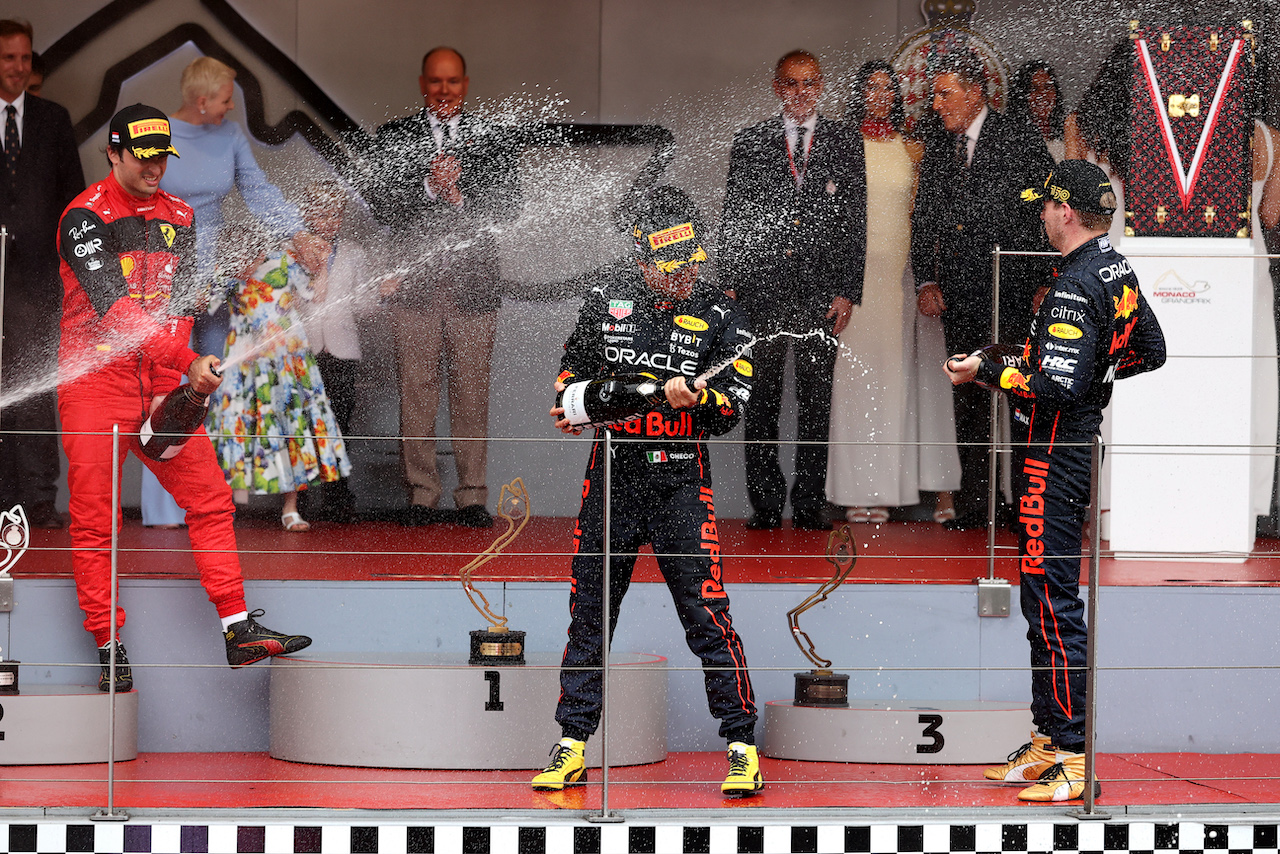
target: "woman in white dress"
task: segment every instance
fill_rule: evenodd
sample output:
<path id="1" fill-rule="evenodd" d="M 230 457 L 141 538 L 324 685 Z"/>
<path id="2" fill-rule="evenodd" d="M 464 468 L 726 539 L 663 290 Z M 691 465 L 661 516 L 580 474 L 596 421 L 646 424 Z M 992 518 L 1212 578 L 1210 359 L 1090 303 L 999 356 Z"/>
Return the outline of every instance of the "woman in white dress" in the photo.
<path id="1" fill-rule="evenodd" d="M 1253 366 L 1253 415 L 1251 429 L 1251 444 L 1255 446 L 1251 461 L 1251 505 L 1254 515 L 1260 517 L 1259 533 L 1269 536 L 1280 534 L 1273 498 L 1277 463 L 1276 451 L 1278 413 L 1277 336 L 1273 281 L 1269 259 L 1255 259 L 1254 351 L 1260 360 Z M 1277 140 L 1275 132 L 1265 123 L 1255 119 L 1253 141 L 1251 215 L 1252 244 L 1256 255 L 1268 254 L 1263 231 L 1274 229 L 1280 219 L 1280 169 L 1276 169 Z"/>
<path id="2" fill-rule="evenodd" d="M 960 485 L 950 390 L 939 380 L 937 366 L 945 357 L 938 319 L 918 317 L 913 282 L 909 267 L 910 219 L 922 146 L 902 136 L 903 106 L 898 77 L 889 63 L 879 60 L 866 63 L 859 72 L 847 121 L 860 127 L 864 142 L 867 191 L 867 243 L 863 298 L 841 335 L 833 385 L 827 489 L 828 500 L 846 507 L 849 521 L 882 523 L 888 520 L 890 507 L 919 504 L 921 489 L 943 492 L 935 519 L 949 519 L 950 491 Z"/>

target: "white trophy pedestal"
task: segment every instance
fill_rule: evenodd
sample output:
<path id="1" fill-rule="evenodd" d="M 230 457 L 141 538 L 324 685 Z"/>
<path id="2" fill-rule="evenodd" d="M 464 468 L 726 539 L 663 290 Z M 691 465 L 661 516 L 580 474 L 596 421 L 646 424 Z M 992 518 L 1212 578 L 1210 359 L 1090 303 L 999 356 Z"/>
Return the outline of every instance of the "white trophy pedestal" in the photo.
<path id="1" fill-rule="evenodd" d="M 432 769 L 541 769 L 547 762 L 548 750 L 562 735 L 554 716 L 559 693 L 560 654 L 529 654 L 523 666 L 469 666 L 464 655 L 417 653 L 325 653 L 323 658 L 306 652 L 273 660 L 270 685 L 270 755 L 277 759 L 326 765 Z M 614 653 L 609 678 L 609 764 L 623 766 L 663 761 L 667 755 L 667 659 L 656 655 Z M 588 742 L 586 758 L 589 767 L 601 765 L 601 732 Z"/>
<path id="2" fill-rule="evenodd" d="M 39 765 L 105 763 L 108 758 L 110 696 L 97 690 L 96 686 L 35 684 L 22 686 L 20 695 L 0 694 L 0 765 Z M 114 753 L 116 761 L 134 760 L 137 754 L 138 691 L 116 694 Z"/>
<path id="3" fill-rule="evenodd" d="M 861 700 L 851 698 L 848 707 L 820 707 L 796 706 L 791 700 L 765 703 L 765 736 L 761 752 L 772 758 L 831 762 L 909 764 L 991 764 L 1001 762 L 1032 727 L 1031 713 L 1025 703 L 977 701 Z"/>
<path id="4" fill-rule="evenodd" d="M 1110 448 L 1110 545 L 1118 558 L 1206 561 L 1243 561 L 1253 546 L 1256 521 L 1250 509 L 1252 378 L 1255 367 L 1253 328 L 1255 260 L 1251 241 L 1235 239 L 1126 237 L 1120 250 L 1128 258 L 1164 332 L 1169 358 L 1164 368 L 1117 382 L 1112 402 Z"/>

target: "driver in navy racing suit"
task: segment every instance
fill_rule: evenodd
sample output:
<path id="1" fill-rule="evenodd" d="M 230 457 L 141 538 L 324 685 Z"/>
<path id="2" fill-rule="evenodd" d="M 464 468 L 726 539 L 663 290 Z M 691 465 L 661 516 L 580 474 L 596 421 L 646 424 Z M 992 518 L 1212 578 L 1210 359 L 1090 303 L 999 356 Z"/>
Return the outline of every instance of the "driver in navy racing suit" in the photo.
<path id="1" fill-rule="evenodd" d="M 1014 494 L 1017 498 L 1021 601 L 1031 647 L 1033 732 L 1031 741 L 1010 755 L 1007 765 L 986 770 L 986 779 L 1036 783 L 1018 794 L 1021 800 L 1052 801 L 1082 798 L 1084 788 L 1085 695 L 1087 639 L 1079 582 L 1084 520 L 1089 501 L 1091 447 L 1116 380 L 1161 367 L 1166 355 L 1163 333 L 1127 260 L 1113 249 L 1106 233 L 1117 203 L 1106 173 L 1088 161 L 1070 160 L 1058 164 L 1042 186 L 1023 191 L 1025 201 L 1043 203 L 1042 217 L 1049 240 L 1062 255 L 1053 284 L 1039 308 L 1028 341 L 1020 349 L 994 345 L 969 356 L 956 354 L 945 367 L 954 384 L 974 380 L 1008 394 L 1013 412 Z"/>
<path id="2" fill-rule="evenodd" d="M 697 279 L 699 263 L 707 257 L 698 240 L 703 230 L 693 203 L 680 190 L 664 186 L 653 189 L 640 203 L 635 231 L 637 257 L 598 270 L 565 350 L 556 389 L 562 392 L 567 383 L 617 375 L 647 373 L 662 381 L 665 401 L 631 420 L 598 429 L 592 446 L 575 534 L 568 643 L 564 655 L 556 719 L 564 737 L 552 750 L 552 763 L 532 781 L 536 790 L 559 790 L 587 779 L 583 749 L 600 721 L 604 543 L 604 432 L 613 434 L 610 492 L 610 636 L 641 545 L 651 543 L 692 651 L 702 661 L 709 707 L 728 743 L 729 772 L 721 791 L 728 796 L 752 795 L 763 787 L 754 740 L 757 713 L 742 643 L 732 624 L 724 585 L 707 447 L 699 440 L 728 432 L 737 423 L 750 396 L 753 369 L 747 348 L 753 339 L 734 300 Z M 578 432 L 559 405 L 550 411 L 559 430 Z M 708 379 L 695 379 L 713 365 L 724 368 Z"/>

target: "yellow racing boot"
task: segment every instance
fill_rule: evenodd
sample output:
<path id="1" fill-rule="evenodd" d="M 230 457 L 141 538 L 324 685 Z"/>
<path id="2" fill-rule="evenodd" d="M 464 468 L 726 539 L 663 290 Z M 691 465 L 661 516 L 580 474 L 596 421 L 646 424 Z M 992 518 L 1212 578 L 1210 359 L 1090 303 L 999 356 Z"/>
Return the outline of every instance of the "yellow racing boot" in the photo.
<path id="1" fill-rule="evenodd" d="M 583 785 L 587 780 L 587 773 L 585 763 L 585 742 L 563 737 L 551 750 L 551 761 L 544 771 L 533 778 L 531 787 L 536 791 L 560 791 L 567 787 Z"/>
<path id="2" fill-rule="evenodd" d="M 764 783 L 759 766 L 757 747 L 740 742 L 733 742 L 728 745 L 727 757 L 731 767 L 722 786 L 722 794 L 728 797 L 749 797 L 764 789 Z"/>

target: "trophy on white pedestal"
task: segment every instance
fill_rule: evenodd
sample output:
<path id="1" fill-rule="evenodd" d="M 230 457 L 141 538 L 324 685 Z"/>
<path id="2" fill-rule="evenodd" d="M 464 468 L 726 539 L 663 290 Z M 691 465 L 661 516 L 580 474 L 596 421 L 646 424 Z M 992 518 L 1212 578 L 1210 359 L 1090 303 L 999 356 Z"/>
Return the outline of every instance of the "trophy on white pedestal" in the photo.
<path id="1" fill-rule="evenodd" d="M 11 510 L 0 512 L 0 583 L 8 586 L 12 591 L 12 579 L 9 571 L 23 555 L 28 548 L 30 537 L 29 525 L 21 505 L 15 505 Z M 19 694 L 18 671 L 19 662 L 15 660 L 5 661 L 0 655 L 0 694 Z"/>
<path id="2" fill-rule="evenodd" d="M 460 571 L 462 586 L 472 604 L 490 624 L 489 629 L 471 631 L 469 664 L 486 666 L 524 664 L 525 631 L 509 630 L 506 617 L 494 614 L 486 597 L 471 584 L 474 571 L 497 556 L 515 539 L 528 523 L 531 513 L 527 491 L 520 477 L 502 487 L 495 515 L 506 526 L 485 551 L 478 555 Z"/>
<path id="3" fill-rule="evenodd" d="M 809 671 L 795 673 L 795 706 L 848 706 L 848 675 L 831 671 L 832 662 L 818 654 L 811 639 L 798 625 L 799 615 L 823 601 L 845 581 L 857 560 L 856 548 L 849 526 L 845 524 L 829 533 L 825 559 L 835 567 L 832 575 L 798 606 L 786 612 L 792 636 L 801 652 L 816 667 Z"/>

